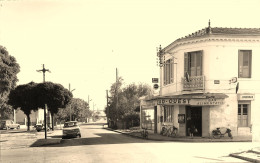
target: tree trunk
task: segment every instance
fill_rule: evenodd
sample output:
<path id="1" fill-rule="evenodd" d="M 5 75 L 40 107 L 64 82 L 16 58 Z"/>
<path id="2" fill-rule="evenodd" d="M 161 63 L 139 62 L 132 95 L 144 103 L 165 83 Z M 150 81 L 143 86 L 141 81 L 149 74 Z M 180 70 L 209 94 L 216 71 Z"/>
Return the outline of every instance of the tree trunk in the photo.
<path id="1" fill-rule="evenodd" d="M 52 131 L 54 131 L 54 115 L 55 114 L 51 113 L 52 126 Z"/>
<path id="2" fill-rule="evenodd" d="M 27 131 L 30 131 L 30 114 L 25 115 L 27 116 Z"/>

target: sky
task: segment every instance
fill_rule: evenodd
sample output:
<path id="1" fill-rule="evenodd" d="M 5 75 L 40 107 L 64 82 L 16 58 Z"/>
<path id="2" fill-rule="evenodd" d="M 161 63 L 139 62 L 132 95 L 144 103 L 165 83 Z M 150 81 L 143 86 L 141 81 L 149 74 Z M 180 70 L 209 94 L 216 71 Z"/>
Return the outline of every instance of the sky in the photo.
<path id="1" fill-rule="evenodd" d="M 71 90 L 75 89 L 72 93 L 75 98 L 80 98 L 88 102 L 88 97 L 90 100 L 90 109 L 103 110 L 106 104 L 106 92 L 116 80 L 116 67 L 118 70 L 118 75 L 124 79 L 125 85 L 133 83 L 146 83 L 152 86 L 152 78 L 159 78 L 159 68 L 157 65 L 157 48 L 161 45 L 165 47 L 177 39 L 207 27 L 209 19 L 212 27 L 255 28 L 260 28 L 260 22 L 258 18 L 260 14 L 260 0 L 150 0 L 40 0 L 0 0 L 0 45 L 6 47 L 10 55 L 15 57 L 20 66 L 20 72 L 18 75 L 19 82 L 16 84 L 26 84 L 32 81 L 39 83 L 43 81 L 43 75 L 35 70 L 41 70 L 43 65 L 52 72 L 46 72 L 46 76 L 45 80 L 61 84 L 68 89 L 70 84 Z"/>

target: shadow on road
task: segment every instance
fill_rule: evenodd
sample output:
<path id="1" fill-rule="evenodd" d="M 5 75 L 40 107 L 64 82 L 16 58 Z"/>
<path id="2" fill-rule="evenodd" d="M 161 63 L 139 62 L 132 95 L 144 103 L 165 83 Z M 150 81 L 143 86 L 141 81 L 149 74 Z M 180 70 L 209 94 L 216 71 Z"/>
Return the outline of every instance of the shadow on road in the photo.
<path id="1" fill-rule="evenodd" d="M 114 144 L 120 144 L 139 143 L 148 143 L 150 142 L 155 143 L 155 142 L 143 139 L 139 139 L 133 138 L 127 135 L 123 135 L 115 133 L 102 133 L 98 134 L 95 134 L 96 137 L 82 138 L 63 139 L 61 140 L 60 144 L 48 145 L 43 146 L 46 147 L 58 147 L 75 146 L 94 145 Z M 60 138 L 60 136 L 58 136 L 54 138 Z M 33 145 L 31 145 L 31 147 L 36 147 Z M 37 144 L 37 140 L 36 142 L 33 144 Z"/>

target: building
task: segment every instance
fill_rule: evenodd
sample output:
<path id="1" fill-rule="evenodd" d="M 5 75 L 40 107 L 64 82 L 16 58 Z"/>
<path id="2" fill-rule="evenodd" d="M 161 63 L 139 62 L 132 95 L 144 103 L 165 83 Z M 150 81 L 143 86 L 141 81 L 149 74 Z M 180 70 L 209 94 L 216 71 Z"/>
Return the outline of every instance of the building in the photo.
<path id="1" fill-rule="evenodd" d="M 30 125 L 33 126 L 37 124 L 44 124 L 44 109 L 39 108 L 37 111 L 31 111 L 30 118 Z M 19 124 L 22 125 L 27 125 L 28 120 L 27 117 L 21 109 L 18 109 L 14 111 L 14 121 Z M 47 116 L 47 123 L 50 127 L 51 123 L 51 115 L 49 114 L 45 115 Z"/>
<path id="2" fill-rule="evenodd" d="M 211 136 L 212 130 L 218 127 L 227 127 L 231 129 L 233 136 L 242 135 L 251 135 L 252 131 L 260 133 L 257 126 L 260 126 L 258 118 L 260 111 L 260 78 L 258 61 L 260 60 L 260 28 L 224 28 L 210 27 L 210 21 L 208 27 L 202 29 L 187 36 L 176 40 L 167 46 L 159 49 L 158 54 L 160 62 L 160 92 L 159 96 L 144 100 L 149 104 L 141 105 L 141 108 L 149 108 L 154 110 L 156 124 L 154 124 L 155 132 L 160 132 L 163 125 L 173 125 L 177 127 L 180 136 L 188 136 L 191 125 L 194 125 L 198 130 L 195 136 L 207 137 Z"/>

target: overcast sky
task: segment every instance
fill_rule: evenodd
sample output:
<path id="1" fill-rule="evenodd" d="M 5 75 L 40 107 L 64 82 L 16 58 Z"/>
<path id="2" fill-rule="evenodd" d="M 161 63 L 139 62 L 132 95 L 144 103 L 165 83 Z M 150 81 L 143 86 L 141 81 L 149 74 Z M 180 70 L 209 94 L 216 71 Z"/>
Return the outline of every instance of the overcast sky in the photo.
<path id="1" fill-rule="evenodd" d="M 106 91 L 116 79 L 116 66 L 119 71 L 119 76 L 122 76 L 126 84 L 135 83 L 146 83 L 152 85 L 151 79 L 155 77 L 159 77 L 159 68 L 156 64 L 156 49 L 160 44 L 164 47 L 179 38 L 185 36 L 208 26 L 209 18 L 213 27 L 224 27 L 259 28 L 260 24 L 259 18 L 260 12 L 259 8 L 260 4 L 259 0 L 168 0 L 62 0 L 58 1 L 38 0 L 0 0 L 0 45 L 5 46 L 11 55 L 15 57 L 21 68 L 18 76 L 19 80 L 18 84 L 24 84 L 33 81 L 38 83 L 44 81 L 41 73 L 35 71 L 43 68 L 42 64 L 52 72 L 46 74 L 46 81 L 51 81 L 55 83 L 59 83 L 68 88 L 70 83 L 73 90 L 74 97 L 83 99 L 87 102 L 88 96 L 93 100 L 89 103 L 92 110 L 94 101 L 95 108 L 103 109 L 106 104 Z"/>

